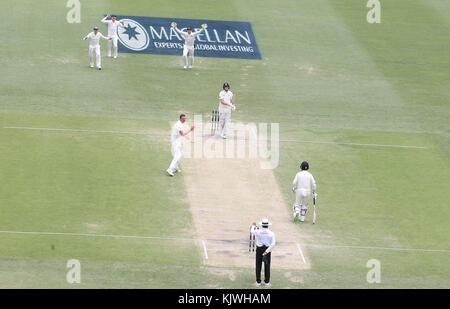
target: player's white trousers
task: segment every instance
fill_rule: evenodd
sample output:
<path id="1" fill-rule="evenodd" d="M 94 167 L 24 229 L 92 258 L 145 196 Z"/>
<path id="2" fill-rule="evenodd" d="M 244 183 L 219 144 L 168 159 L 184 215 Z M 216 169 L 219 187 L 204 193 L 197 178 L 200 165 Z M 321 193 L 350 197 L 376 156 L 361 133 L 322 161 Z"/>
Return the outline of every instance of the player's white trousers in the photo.
<path id="1" fill-rule="evenodd" d="M 108 40 L 108 57 L 111 57 L 111 48 L 114 47 L 114 57 L 117 57 L 118 55 L 118 37 L 116 36 L 111 36 L 112 38 L 112 40 Z"/>
<path id="2" fill-rule="evenodd" d="M 184 44 L 183 53 L 184 66 L 188 66 L 188 65 L 192 66 L 194 63 L 194 47 L 189 47 L 185 45 Z"/>
<path id="3" fill-rule="evenodd" d="M 305 216 L 308 209 L 308 205 L 311 194 L 310 190 L 301 189 L 297 189 L 296 192 L 296 200 L 294 206 L 294 214 L 301 211 L 301 217 Z"/>
<path id="4" fill-rule="evenodd" d="M 89 46 L 89 50 L 90 66 L 93 67 L 94 65 L 94 53 L 96 56 L 96 62 L 97 68 L 101 68 L 101 60 L 100 47 L 99 45 L 97 46 Z"/>
<path id="5" fill-rule="evenodd" d="M 178 169 L 178 165 L 181 159 L 182 155 L 182 147 L 181 143 L 176 143 L 178 144 L 172 145 L 171 152 L 172 150 L 173 159 L 169 167 L 169 170 L 172 172 L 176 172 Z"/>
<path id="6" fill-rule="evenodd" d="M 221 136 L 226 136 L 229 125 L 231 122 L 231 110 L 221 110 L 223 111 L 219 111 L 219 128 L 221 132 Z"/>

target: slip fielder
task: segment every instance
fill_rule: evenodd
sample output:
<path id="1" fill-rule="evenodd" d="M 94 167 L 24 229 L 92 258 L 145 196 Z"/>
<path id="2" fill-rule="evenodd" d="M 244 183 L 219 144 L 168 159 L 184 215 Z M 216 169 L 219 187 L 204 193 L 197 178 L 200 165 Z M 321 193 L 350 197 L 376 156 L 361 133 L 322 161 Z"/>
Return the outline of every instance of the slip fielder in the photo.
<path id="1" fill-rule="evenodd" d="M 207 24 L 201 24 L 202 28 L 198 31 L 194 32 L 193 33 L 191 27 L 187 27 L 186 32 L 182 31 L 177 28 L 177 24 L 174 22 L 172 22 L 171 25 L 185 40 L 183 51 L 184 69 L 188 68 L 192 68 L 194 61 L 195 39 L 203 30 L 207 28 Z M 189 56 L 189 61 L 188 58 L 188 54 Z"/>
<path id="2" fill-rule="evenodd" d="M 114 58 L 116 59 L 118 56 L 118 37 L 117 30 L 118 32 L 118 27 L 124 27 L 124 22 L 122 21 L 117 21 L 116 19 L 116 15 L 109 15 L 108 13 L 108 15 L 104 17 L 101 21 L 103 23 L 107 24 L 108 30 L 108 37 L 112 38 L 112 40 L 108 41 L 108 57 L 111 57 L 111 48 L 113 44 L 114 50 Z M 111 21 L 106 19 L 111 18 Z"/>
<path id="3" fill-rule="evenodd" d="M 226 81 L 223 85 L 223 90 L 219 94 L 219 99 L 220 101 L 218 110 L 219 112 L 219 124 L 220 134 L 223 139 L 225 139 L 228 137 L 226 135 L 228 127 L 231 121 L 231 112 L 236 110 L 235 102 L 235 98 L 234 94 L 230 91 L 230 86 Z"/>
<path id="4" fill-rule="evenodd" d="M 169 175 L 173 177 L 176 172 L 181 172 L 178 165 L 181 159 L 182 155 L 182 149 L 181 136 L 187 136 L 190 132 L 194 130 L 194 126 L 191 126 L 189 131 L 183 132 L 183 125 L 186 120 L 185 114 L 181 114 L 178 121 L 174 125 L 172 128 L 171 137 L 171 148 L 173 159 L 169 167 L 166 171 Z"/>
<path id="5" fill-rule="evenodd" d="M 96 64 L 98 69 L 100 70 L 102 69 L 101 64 L 100 43 L 99 45 L 100 39 L 111 40 L 111 38 L 108 38 L 98 31 L 98 27 L 94 27 L 92 32 L 91 32 L 82 39 L 84 40 L 88 39 L 90 40 L 89 45 L 89 49 L 90 67 L 93 68 L 94 66 L 94 52 L 96 55 Z"/>
<path id="6" fill-rule="evenodd" d="M 317 188 L 315 180 L 311 173 L 309 171 L 309 166 L 308 162 L 304 161 L 301 164 L 301 171 L 298 173 L 296 175 L 293 182 L 293 191 L 296 195 L 296 200 L 293 206 L 293 211 L 294 223 L 298 220 L 300 215 L 300 220 L 302 223 L 305 219 L 306 213 L 308 209 L 308 205 L 311 194 L 311 188 L 312 190 L 312 194 L 315 199 L 317 199 L 317 195 L 316 190 Z"/>

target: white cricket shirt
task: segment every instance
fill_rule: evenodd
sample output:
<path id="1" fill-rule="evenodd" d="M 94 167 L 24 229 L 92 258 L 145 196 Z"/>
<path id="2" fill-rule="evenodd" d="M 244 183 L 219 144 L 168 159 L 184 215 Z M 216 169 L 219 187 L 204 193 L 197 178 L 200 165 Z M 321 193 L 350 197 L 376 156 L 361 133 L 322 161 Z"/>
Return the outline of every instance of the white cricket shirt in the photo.
<path id="1" fill-rule="evenodd" d="M 275 234 L 268 228 L 262 228 L 260 229 L 252 229 L 252 232 L 255 236 L 256 240 L 256 246 L 259 247 L 263 246 L 263 245 L 267 247 L 266 252 L 271 252 L 273 248 L 274 248 L 276 243 Z"/>
<path id="2" fill-rule="evenodd" d="M 99 46 L 99 42 L 101 38 L 102 39 L 108 40 L 108 38 L 104 36 L 103 35 L 103 34 L 98 31 L 96 35 L 95 35 L 93 31 L 87 35 L 86 38 L 90 40 L 90 44 L 89 42 L 90 47 L 95 47 Z"/>
<path id="3" fill-rule="evenodd" d="M 173 146 L 177 145 L 181 145 L 181 136 L 180 131 L 182 131 L 183 127 L 183 125 L 179 119 L 173 126 L 172 128 L 171 137 L 171 142 Z"/>
<path id="4" fill-rule="evenodd" d="M 229 89 L 228 91 L 222 90 L 219 94 L 219 112 L 223 111 L 227 111 L 232 110 L 231 106 L 222 104 L 221 102 L 222 98 L 226 103 L 231 104 L 232 104 L 231 102 L 233 95 L 233 94 Z"/>
<path id="5" fill-rule="evenodd" d="M 118 27 L 123 27 L 121 23 L 117 20 L 114 22 L 111 20 L 106 20 L 106 17 L 105 17 L 100 21 L 103 23 L 107 24 L 108 30 L 108 35 L 109 37 L 113 37 L 117 36 L 117 31 Z"/>
<path id="6" fill-rule="evenodd" d="M 190 48 L 194 48 L 195 39 L 197 35 L 199 35 L 202 31 L 203 29 L 200 30 L 195 32 L 191 32 L 191 34 L 189 34 L 186 32 L 182 31 L 177 28 L 174 29 L 185 39 L 185 46 Z"/>
<path id="7" fill-rule="evenodd" d="M 294 188 L 307 191 L 311 191 L 311 189 L 316 192 L 316 183 L 314 178 L 311 173 L 305 170 L 303 170 L 296 174 L 296 175 L 293 182 L 293 186 Z"/>

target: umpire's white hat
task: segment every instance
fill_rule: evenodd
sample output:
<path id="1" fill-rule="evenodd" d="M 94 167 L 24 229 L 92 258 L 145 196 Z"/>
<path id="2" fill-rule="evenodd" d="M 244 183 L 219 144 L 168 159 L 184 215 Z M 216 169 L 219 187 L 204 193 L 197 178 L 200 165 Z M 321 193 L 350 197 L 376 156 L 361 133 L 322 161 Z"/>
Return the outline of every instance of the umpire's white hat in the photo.
<path id="1" fill-rule="evenodd" d="M 267 227 L 273 224 L 266 218 L 264 218 L 260 223 L 261 226 L 263 227 Z"/>

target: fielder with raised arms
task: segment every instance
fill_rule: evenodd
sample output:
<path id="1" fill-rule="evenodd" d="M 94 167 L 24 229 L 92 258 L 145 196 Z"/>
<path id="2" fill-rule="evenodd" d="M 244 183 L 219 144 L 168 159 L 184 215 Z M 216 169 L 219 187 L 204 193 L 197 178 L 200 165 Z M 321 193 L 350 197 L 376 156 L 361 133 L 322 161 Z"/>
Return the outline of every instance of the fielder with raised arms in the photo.
<path id="1" fill-rule="evenodd" d="M 219 124 L 220 134 L 223 139 L 226 139 L 227 130 L 229 125 L 231 121 L 231 112 L 236 110 L 235 102 L 235 98 L 234 94 L 230 91 L 230 86 L 226 81 L 223 85 L 223 90 L 219 94 L 219 98 L 220 102 L 218 110 L 219 112 Z"/>
<path id="2" fill-rule="evenodd" d="M 184 67 L 184 69 L 189 68 L 187 67 L 192 68 L 194 61 L 195 39 L 203 30 L 207 28 L 207 24 L 201 24 L 202 28 L 198 31 L 194 32 L 193 33 L 191 27 L 187 27 L 186 32 L 182 31 L 177 28 L 177 24 L 174 22 L 172 22 L 171 25 L 185 40 L 183 51 Z M 189 60 L 191 61 L 188 61 L 188 54 L 189 56 Z"/>
<path id="3" fill-rule="evenodd" d="M 183 125 L 186 120 L 185 114 L 181 114 L 178 121 L 174 125 L 172 128 L 171 137 L 171 148 L 173 159 L 167 171 L 168 175 L 173 177 L 176 172 L 181 172 L 178 165 L 181 159 L 182 155 L 182 149 L 181 136 L 187 136 L 190 132 L 194 130 L 194 126 L 191 126 L 189 131 L 183 132 Z"/>
<path id="4" fill-rule="evenodd" d="M 301 171 L 298 173 L 296 175 L 293 182 L 293 191 L 296 195 L 296 200 L 293 206 L 293 211 L 294 223 L 298 220 L 300 215 L 300 220 L 302 223 L 305 219 L 306 213 L 308 209 L 308 205 L 311 194 L 311 188 L 312 190 L 313 198 L 317 200 L 317 195 L 316 190 L 317 188 L 315 180 L 311 173 L 309 171 L 309 166 L 308 162 L 304 161 L 301 164 Z"/>
<path id="5" fill-rule="evenodd" d="M 108 41 L 108 57 L 111 57 L 111 45 L 115 46 L 114 47 L 114 58 L 116 59 L 118 56 L 118 37 L 117 30 L 118 32 L 118 27 L 124 27 L 124 22 L 122 21 L 117 21 L 116 19 L 116 15 L 107 15 L 100 21 L 108 25 L 108 37 L 112 38 L 112 40 Z M 107 20 L 107 19 L 111 17 L 111 20 Z"/>
<path id="6" fill-rule="evenodd" d="M 91 32 L 82 39 L 84 40 L 88 39 L 90 40 L 89 45 L 89 49 L 90 67 L 93 68 L 94 66 L 94 52 L 96 55 L 96 61 L 97 67 L 100 71 L 102 69 L 101 64 L 100 43 L 99 45 L 100 39 L 111 40 L 111 38 L 108 38 L 98 31 L 98 27 L 94 27 L 92 32 Z"/>

